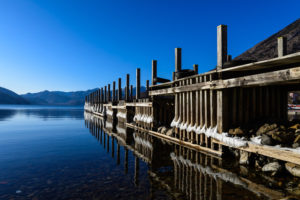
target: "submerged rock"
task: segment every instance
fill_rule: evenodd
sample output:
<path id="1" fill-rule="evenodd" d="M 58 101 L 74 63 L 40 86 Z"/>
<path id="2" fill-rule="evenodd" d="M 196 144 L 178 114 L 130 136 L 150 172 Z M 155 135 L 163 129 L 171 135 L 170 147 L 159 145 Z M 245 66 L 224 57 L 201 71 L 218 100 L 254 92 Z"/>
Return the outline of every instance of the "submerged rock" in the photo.
<path id="1" fill-rule="evenodd" d="M 300 177 L 300 166 L 292 163 L 287 162 L 285 165 L 286 170 L 289 172 L 294 176 Z"/>
<path id="2" fill-rule="evenodd" d="M 269 163 L 263 166 L 262 171 L 265 172 L 276 172 L 280 170 L 281 169 L 281 165 L 277 162 L 273 162 Z"/>

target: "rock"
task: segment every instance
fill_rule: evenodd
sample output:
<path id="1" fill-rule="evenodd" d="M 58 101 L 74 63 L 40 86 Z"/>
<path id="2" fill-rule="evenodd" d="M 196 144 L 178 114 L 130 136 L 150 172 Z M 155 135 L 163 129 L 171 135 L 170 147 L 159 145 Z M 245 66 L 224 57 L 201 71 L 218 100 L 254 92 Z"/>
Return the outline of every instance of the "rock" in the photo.
<path id="1" fill-rule="evenodd" d="M 281 165 L 277 162 L 273 162 L 269 163 L 263 166 L 262 171 L 265 172 L 276 172 L 280 170 L 281 169 Z"/>
<path id="2" fill-rule="evenodd" d="M 157 132 L 161 133 L 161 129 L 164 127 L 160 126 L 162 127 L 158 127 Z"/>
<path id="3" fill-rule="evenodd" d="M 276 132 L 280 129 L 279 128 L 275 128 L 275 129 L 269 131 L 264 134 L 271 136 Z"/>
<path id="4" fill-rule="evenodd" d="M 279 143 L 282 143 L 283 141 L 281 137 L 276 134 L 273 134 L 272 137 L 272 139 Z"/>
<path id="5" fill-rule="evenodd" d="M 267 135 L 263 134 L 261 138 L 261 144 L 266 145 L 273 145 L 273 141 L 271 137 Z"/>
<path id="6" fill-rule="evenodd" d="M 294 176 L 300 177 L 300 166 L 292 163 L 287 162 L 285 165 L 286 170 L 288 171 Z"/>
<path id="7" fill-rule="evenodd" d="M 243 130 L 239 127 L 238 128 L 232 129 L 229 130 L 229 134 L 234 135 L 240 135 L 244 134 Z"/>
<path id="8" fill-rule="evenodd" d="M 294 143 L 293 145 L 292 143 L 292 148 L 296 148 L 300 147 L 300 144 L 298 143 Z"/>
<path id="9" fill-rule="evenodd" d="M 296 124 L 294 125 L 288 128 L 292 129 L 296 129 L 294 130 L 299 129 L 300 129 L 300 124 Z"/>
<path id="10" fill-rule="evenodd" d="M 166 127 L 162 127 L 161 132 L 162 134 L 166 134 L 168 130 Z"/>
<path id="11" fill-rule="evenodd" d="M 240 151 L 240 158 L 239 162 L 240 164 L 244 164 L 248 165 L 249 163 L 249 161 L 250 153 L 245 151 Z"/>
<path id="12" fill-rule="evenodd" d="M 174 131 L 173 132 L 173 128 L 169 129 L 166 133 L 167 136 L 172 136 Z"/>
<path id="13" fill-rule="evenodd" d="M 258 136 L 263 134 L 276 128 L 277 128 L 277 124 L 271 124 L 273 125 L 265 124 L 259 128 L 256 133 L 257 136 L 258 134 Z"/>
<path id="14" fill-rule="evenodd" d="M 248 175 L 248 169 L 245 167 L 241 165 L 240 166 L 240 174 L 244 176 Z"/>
<path id="15" fill-rule="evenodd" d="M 300 129 L 297 129 L 295 132 L 296 135 L 300 135 Z"/>
<path id="16" fill-rule="evenodd" d="M 294 143 L 298 143 L 299 140 L 300 142 L 300 135 L 299 135 L 295 138 Z"/>

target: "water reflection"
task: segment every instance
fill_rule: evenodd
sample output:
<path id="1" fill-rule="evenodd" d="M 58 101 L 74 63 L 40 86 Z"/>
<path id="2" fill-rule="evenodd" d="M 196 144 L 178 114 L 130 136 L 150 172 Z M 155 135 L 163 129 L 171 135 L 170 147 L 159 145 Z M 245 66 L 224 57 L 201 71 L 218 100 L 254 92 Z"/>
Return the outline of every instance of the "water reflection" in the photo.
<path id="1" fill-rule="evenodd" d="M 83 108 L 81 107 L 66 107 L 44 106 L 27 106 L 11 105 L 7 105 L 5 106 L 0 106 L 0 121 L 5 121 L 10 119 L 14 117 L 15 116 L 19 115 L 27 117 L 31 117 L 40 118 L 45 120 L 53 118 L 64 118 L 83 119 Z"/>
<path id="2" fill-rule="evenodd" d="M 123 124 L 119 124 L 105 121 L 101 118 L 87 113 L 85 113 L 85 126 L 89 128 L 90 132 L 111 155 L 112 159 L 115 159 L 117 165 L 124 165 L 124 174 L 128 174 L 128 151 L 132 152 L 134 156 L 134 184 L 139 185 L 141 173 L 146 173 L 139 170 L 140 162 L 145 162 L 148 166 L 147 172 L 150 184 L 150 199 L 155 199 L 157 192 L 162 190 L 168 193 L 172 199 L 233 199 L 279 199 L 286 195 L 281 190 L 269 188 L 268 185 L 258 184 L 249 179 L 249 173 L 243 175 L 239 167 L 233 168 L 231 164 L 226 163 L 220 158 L 200 152 L 153 137 L 147 133 L 129 129 Z M 124 161 L 120 164 L 120 147 L 124 147 Z M 116 153 L 114 144 L 117 146 Z"/>

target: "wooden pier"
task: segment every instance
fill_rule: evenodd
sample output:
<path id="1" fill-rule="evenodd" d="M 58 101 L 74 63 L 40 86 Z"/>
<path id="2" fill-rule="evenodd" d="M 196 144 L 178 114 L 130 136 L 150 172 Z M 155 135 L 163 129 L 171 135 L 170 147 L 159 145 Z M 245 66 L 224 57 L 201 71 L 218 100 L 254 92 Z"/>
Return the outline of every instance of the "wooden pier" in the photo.
<path id="1" fill-rule="evenodd" d="M 188 199 L 220 199 L 232 194 L 226 194 L 227 189 L 233 190 L 232 183 L 237 189 L 236 195 L 240 194 L 242 199 L 242 194 L 256 195 L 263 196 L 269 199 L 280 199 L 287 195 L 285 192 L 276 190 L 243 176 L 223 166 L 222 158 L 196 150 L 187 146 L 177 144 L 169 140 L 162 139 L 162 141 L 155 136 L 149 135 L 147 131 L 134 131 L 130 128 L 118 127 L 122 129 L 114 130 L 107 126 L 107 121 L 101 117 L 90 113 L 85 113 L 85 126 L 89 128 L 90 132 L 105 149 L 112 158 L 116 160 L 116 164 L 124 167 L 124 173 L 127 174 L 130 168 L 134 168 L 133 182 L 137 185 L 139 184 L 139 161 L 141 160 L 150 166 L 148 172 L 150 183 L 160 184 L 163 189 L 168 191 L 170 194 L 179 193 L 183 194 Z M 173 176 L 170 180 L 170 174 L 164 175 L 160 173 L 166 171 L 159 168 L 172 167 Z M 134 164 L 128 165 L 129 150 L 135 156 L 134 160 Z M 123 152 L 123 156 L 122 163 L 120 158 Z"/>
<path id="2" fill-rule="evenodd" d="M 282 160 L 300 165 L 300 151 L 290 148 L 281 148 L 263 145 L 241 138 L 228 136 L 229 128 L 249 126 L 254 123 L 268 119 L 283 121 L 287 120 L 287 97 L 289 91 L 300 90 L 300 52 L 287 55 L 287 43 L 284 37 L 278 38 L 278 57 L 261 61 L 234 61 L 227 52 L 227 25 L 219 25 L 217 29 L 217 66 L 212 70 L 205 73 L 198 74 L 198 65 L 193 65 L 191 69 L 182 69 L 182 52 L 181 48 L 175 48 L 175 70 L 172 74 L 172 80 L 168 80 L 157 75 L 157 60 L 152 60 L 152 85 L 149 87 L 149 81 L 145 82 L 147 90 L 141 94 L 140 69 L 136 69 L 136 94 L 133 93 L 133 85 L 130 85 L 130 75 L 126 75 L 125 95 L 123 93 L 121 78 L 118 79 L 118 89 L 114 88 L 117 83 L 113 82 L 112 92 L 109 84 L 88 95 L 85 100 L 85 110 L 96 115 L 106 118 L 114 124 L 121 124 L 125 127 L 129 127 L 137 131 L 147 132 L 148 134 L 158 136 L 174 142 L 221 156 L 224 148 L 229 147 Z"/>

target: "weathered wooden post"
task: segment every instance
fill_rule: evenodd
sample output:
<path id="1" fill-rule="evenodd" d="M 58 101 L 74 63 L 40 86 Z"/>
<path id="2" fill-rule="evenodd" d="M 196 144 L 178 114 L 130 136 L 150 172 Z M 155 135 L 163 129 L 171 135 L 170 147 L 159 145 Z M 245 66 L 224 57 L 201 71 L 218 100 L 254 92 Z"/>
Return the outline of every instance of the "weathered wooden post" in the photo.
<path id="1" fill-rule="evenodd" d="M 105 86 L 104 93 L 104 101 L 106 104 L 107 98 L 107 86 Z"/>
<path id="2" fill-rule="evenodd" d="M 130 88 L 130 99 L 133 100 L 133 85 L 131 85 Z"/>
<path id="3" fill-rule="evenodd" d="M 198 66 L 199 65 L 195 64 L 193 66 L 195 74 L 198 74 Z"/>
<path id="4" fill-rule="evenodd" d="M 116 101 L 115 94 L 115 81 L 113 81 L 113 87 L 112 96 L 112 100 L 113 102 Z"/>
<path id="5" fill-rule="evenodd" d="M 126 76 L 126 89 L 125 93 L 126 99 L 125 97 L 126 101 L 129 101 L 129 88 L 130 80 L 130 76 L 128 73 Z"/>
<path id="6" fill-rule="evenodd" d="M 157 61 L 156 60 L 152 60 L 152 85 L 156 85 L 157 71 Z"/>
<path id="7" fill-rule="evenodd" d="M 181 71 L 181 48 L 175 48 L 175 72 L 177 72 Z"/>
<path id="8" fill-rule="evenodd" d="M 219 25 L 217 28 L 217 71 L 223 70 L 222 69 L 224 64 L 227 60 L 227 26 L 225 25 Z M 222 90 L 218 90 L 217 93 L 217 129 L 219 133 L 221 133 L 226 130 L 225 129 L 227 125 L 226 121 L 228 117 L 224 115 L 228 114 L 226 108 L 228 107 L 227 102 L 227 98 L 225 94 L 224 95 L 225 91 L 224 89 Z M 219 75 L 220 79 L 221 75 Z"/>
<path id="9" fill-rule="evenodd" d="M 140 97 L 140 68 L 137 68 L 136 71 L 136 99 L 137 101 Z"/>
<path id="10" fill-rule="evenodd" d="M 122 100 L 122 93 L 121 82 L 121 78 L 119 78 L 118 81 L 118 99 L 119 101 Z"/>
<path id="11" fill-rule="evenodd" d="M 103 90 L 103 86 L 101 89 L 101 103 L 104 103 L 104 97 Z"/>
<path id="12" fill-rule="evenodd" d="M 146 94 L 148 98 L 149 90 L 149 80 L 146 80 Z"/>
<path id="13" fill-rule="evenodd" d="M 107 102 L 110 102 L 111 97 L 110 84 L 108 84 L 108 97 Z"/>
<path id="14" fill-rule="evenodd" d="M 287 53 L 287 41 L 286 37 L 278 37 L 277 41 L 278 43 L 278 57 L 281 57 L 286 55 Z"/>
<path id="15" fill-rule="evenodd" d="M 223 65 L 226 61 L 227 57 L 227 26 L 225 25 L 219 25 L 217 28 L 217 70 L 221 70 L 223 66 Z"/>

